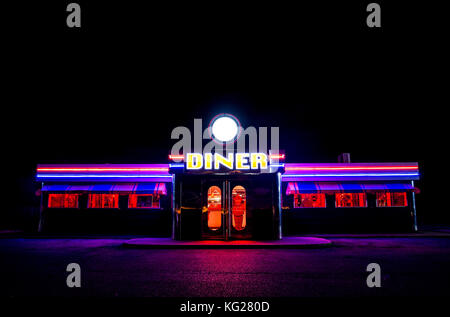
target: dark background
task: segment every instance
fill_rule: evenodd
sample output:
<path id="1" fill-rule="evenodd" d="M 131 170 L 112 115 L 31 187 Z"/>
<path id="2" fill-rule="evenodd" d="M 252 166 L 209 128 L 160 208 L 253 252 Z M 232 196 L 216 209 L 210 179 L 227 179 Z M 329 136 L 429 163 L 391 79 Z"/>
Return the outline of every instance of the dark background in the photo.
<path id="1" fill-rule="evenodd" d="M 421 193 L 417 198 L 419 223 L 450 223 L 443 191 L 439 182 L 445 178 L 446 136 L 446 101 L 439 94 L 445 85 L 445 31 L 439 24 L 438 13 L 444 10 L 436 5 L 410 2 L 378 1 L 382 8 L 382 29 L 370 29 L 365 25 L 367 1 L 337 1 L 246 3 L 223 1 L 209 2 L 153 4 L 135 1 L 78 1 L 82 9 L 82 29 L 68 29 L 65 24 L 67 1 L 20 2 L 3 13 L 6 21 L 4 56 L 6 81 L 4 85 L 2 127 L 7 189 L 2 193 L 6 203 L 0 225 L 4 228 L 35 226 L 27 220 L 36 205 L 34 171 L 37 163 L 165 163 L 171 147 L 170 131 L 177 126 L 193 127 L 193 118 L 203 118 L 205 125 L 216 113 L 227 112 L 236 115 L 244 126 L 280 126 L 281 147 L 285 149 L 288 162 L 336 162 L 338 154 L 350 151 L 353 162 L 419 162 L 422 178 L 418 183 Z"/>

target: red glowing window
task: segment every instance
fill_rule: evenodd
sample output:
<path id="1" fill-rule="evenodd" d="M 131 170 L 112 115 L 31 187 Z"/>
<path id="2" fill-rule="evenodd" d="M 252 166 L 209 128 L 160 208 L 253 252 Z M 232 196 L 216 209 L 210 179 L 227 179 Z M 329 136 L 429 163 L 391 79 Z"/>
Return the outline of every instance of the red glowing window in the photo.
<path id="1" fill-rule="evenodd" d="M 220 187 L 216 186 L 211 186 L 208 190 L 208 207 L 207 205 L 208 213 L 208 228 L 214 231 L 220 229 L 222 222 L 222 208 L 221 203 L 222 199 Z"/>
<path id="2" fill-rule="evenodd" d="M 366 193 L 337 193 L 335 197 L 336 197 L 336 207 L 367 207 Z"/>
<path id="3" fill-rule="evenodd" d="M 130 194 L 129 197 L 128 204 L 128 208 L 149 208 L 147 209 L 155 208 L 159 208 L 160 206 L 159 197 L 158 195 L 148 194 Z"/>
<path id="4" fill-rule="evenodd" d="M 326 206 L 326 201 L 325 194 L 321 193 L 316 193 L 314 194 L 295 194 L 294 197 L 294 208 L 325 208 Z"/>
<path id="5" fill-rule="evenodd" d="M 51 208 L 78 208 L 78 194 L 49 194 L 48 199 L 48 207 Z"/>
<path id="6" fill-rule="evenodd" d="M 118 206 L 119 194 L 89 194 L 88 207 L 89 208 L 118 208 Z"/>
<path id="7" fill-rule="evenodd" d="M 232 224 L 233 228 L 239 231 L 244 229 L 246 226 L 246 191 L 244 187 L 238 185 L 233 188 L 232 193 Z"/>
<path id="8" fill-rule="evenodd" d="M 378 192 L 376 196 L 376 206 L 379 207 L 404 207 L 408 206 L 407 197 L 406 192 Z"/>

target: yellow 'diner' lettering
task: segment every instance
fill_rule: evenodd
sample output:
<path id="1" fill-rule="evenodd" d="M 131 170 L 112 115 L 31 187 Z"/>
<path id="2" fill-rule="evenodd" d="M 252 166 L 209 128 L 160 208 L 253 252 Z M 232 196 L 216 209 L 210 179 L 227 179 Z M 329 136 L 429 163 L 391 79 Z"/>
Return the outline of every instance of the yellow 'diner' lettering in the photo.
<path id="1" fill-rule="evenodd" d="M 234 157 L 232 153 L 228 154 L 228 158 L 226 158 L 223 156 L 219 154 L 215 153 L 214 156 L 214 167 L 215 169 L 219 169 L 221 164 L 229 169 L 233 169 L 233 167 Z"/>
<path id="2" fill-rule="evenodd" d="M 259 164 L 261 169 L 266 169 L 267 167 L 267 158 L 266 154 L 262 153 L 252 153 L 251 156 L 251 168 L 254 169 L 258 169 L 258 166 Z"/>
<path id="3" fill-rule="evenodd" d="M 201 169 L 203 166 L 203 158 L 202 154 L 196 153 L 188 153 L 187 156 L 187 169 Z"/>
<path id="4" fill-rule="evenodd" d="M 216 153 L 215 154 L 209 153 L 202 154 L 198 153 L 188 153 L 186 156 L 186 168 L 189 170 L 198 170 L 204 168 L 208 170 L 214 169 L 217 170 L 224 168 L 229 169 L 246 170 L 268 169 L 268 161 L 266 153 L 229 153 L 226 158 L 220 154 Z"/>

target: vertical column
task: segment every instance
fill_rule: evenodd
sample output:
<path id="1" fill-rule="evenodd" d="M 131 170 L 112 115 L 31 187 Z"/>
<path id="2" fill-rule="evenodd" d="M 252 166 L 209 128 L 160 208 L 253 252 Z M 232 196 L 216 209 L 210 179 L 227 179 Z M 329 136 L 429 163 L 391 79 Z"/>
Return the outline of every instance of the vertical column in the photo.
<path id="1" fill-rule="evenodd" d="M 232 209 L 231 202 L 232 196 L 231 189 L 231 185 L 230 181 L 227 181 L 227 205 L 228 209 L 227 216 L 227 239 L 230 239 L 231 237 L 232 219 Z"/>
<path id="2" fill-rule="evenodd" d="M 412 195 L 412 201 L 413 213 L 413 217 L 414 231 L 418 231 L 417 219 L 416 210 L 415 198 L 414 185 L 414 181 L 411 181 L 411 184 L 413 188 Z"/>
<path id="3" fill-rule="evenodd" d="M 172 174 L 172 195 L 171 199 L 172 215 L 172 230 L 171 237 L 174 241 L 176 238 L 176 213 L 175 194 L 175 190 L 176 186 L 175 179 L 175 174 Z"/>
<path id="4" fill-rule="evenodd" d="M 43 228 L 43 201 L 44 197 L 43 196 L 44 194 L 42 190 L 44 186 L 44 182 L 41 183 L 40 201 L 39 219 L 38 228 L 38 232 L 42 232 Z"/>
<path id="5" fill-rule="evenodd" d="M 180 176 L 175 178 L 174 187 L 174 197 L 175 197 L 174 201 L 175 223 L 175 230 L 174 239 L 177 240 L 181 240 L 182 234 L 182 219 L 181 215 L 182 199 L 182 179 L 181 174 Z"/>
<path id="6" fill-rule="evenodd" d="M 224 212 L 223 213 L 222 223 L 223 227 L 223 234 L 224 240 L 229 240 L 230 236 L 230 232 L 231 228 L 230 223 L 231 218 L 230 215 L 230 184 L 228 180 L 224 180 L 223 183 L 222 198 L 223 196 L 223 204 L 222 204 Z"/>
<path id="7" fill-rule="evenodd" d="M 278 213 L 277 211 L 278 217 L 278 239 L 282 240 L 282 202 L 281 183 L 281 174 L 279 171 L 277 174 L 277 205 Z"/>

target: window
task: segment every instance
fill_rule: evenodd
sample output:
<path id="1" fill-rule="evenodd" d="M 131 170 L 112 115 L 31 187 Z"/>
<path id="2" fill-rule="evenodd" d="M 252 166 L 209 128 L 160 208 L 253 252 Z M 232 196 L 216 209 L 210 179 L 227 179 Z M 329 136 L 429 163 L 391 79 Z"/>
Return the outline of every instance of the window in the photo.
<path id="1" fill-rule="evenodd" d="M 325 208 L 326 206 L 326 201 L 325 194 L 321 193 L 316 193 L 314 194 L 295 194 L 294 197 L 294 208 Z"/>
<path id="2" fill-rule="evenodd" d="M 159 197 L 158 195 L 148 194 L 130 194 L 129 197 L 128 204 L 128 208 L 160 208 Z"/>
<path id="3" fill-rule="evenodd" d="M 51 208 L 78 208 L 78 194 L 49 194 L 48 199 L 48 207 Z"/>
<path id="4" fill-rule="evenodd" d="M 404 207 L 408 206 L 406 192 L 393 192 L 395 193 L 389 192 L 378 192 L 376 195 L 376 206 L 379 207 Z"/>
<path id="5" fill-rule="evenodd" d="M 220 188 L 217 186 L 211 186 L 208 190 L 208 199 L 207 203 L 208 213 L 208 228 L 215 231 L 221 228 L 222 224 L 222 210 L 221 201 L 222 197 Z"/>
<path id="6" fill-rule="evenodd" d="M 244 187 L 240 186 L 235 186 L 232 191 L 232 224 L 233 228 L 239 231 L 244 229 L 246 226 L 246 191 Z"/>
<path id="7" fill-rule="evenodd" d="M 335 197 L 336 197 L 336 207 L 367 207 L 366 193 L 337 193 Z"/>
<path id="8" fill-rule="evenodd" d="M 119 194 L 89 194 L 88 207 L 89 208 L 118 208 L 118 206 Z"/>

